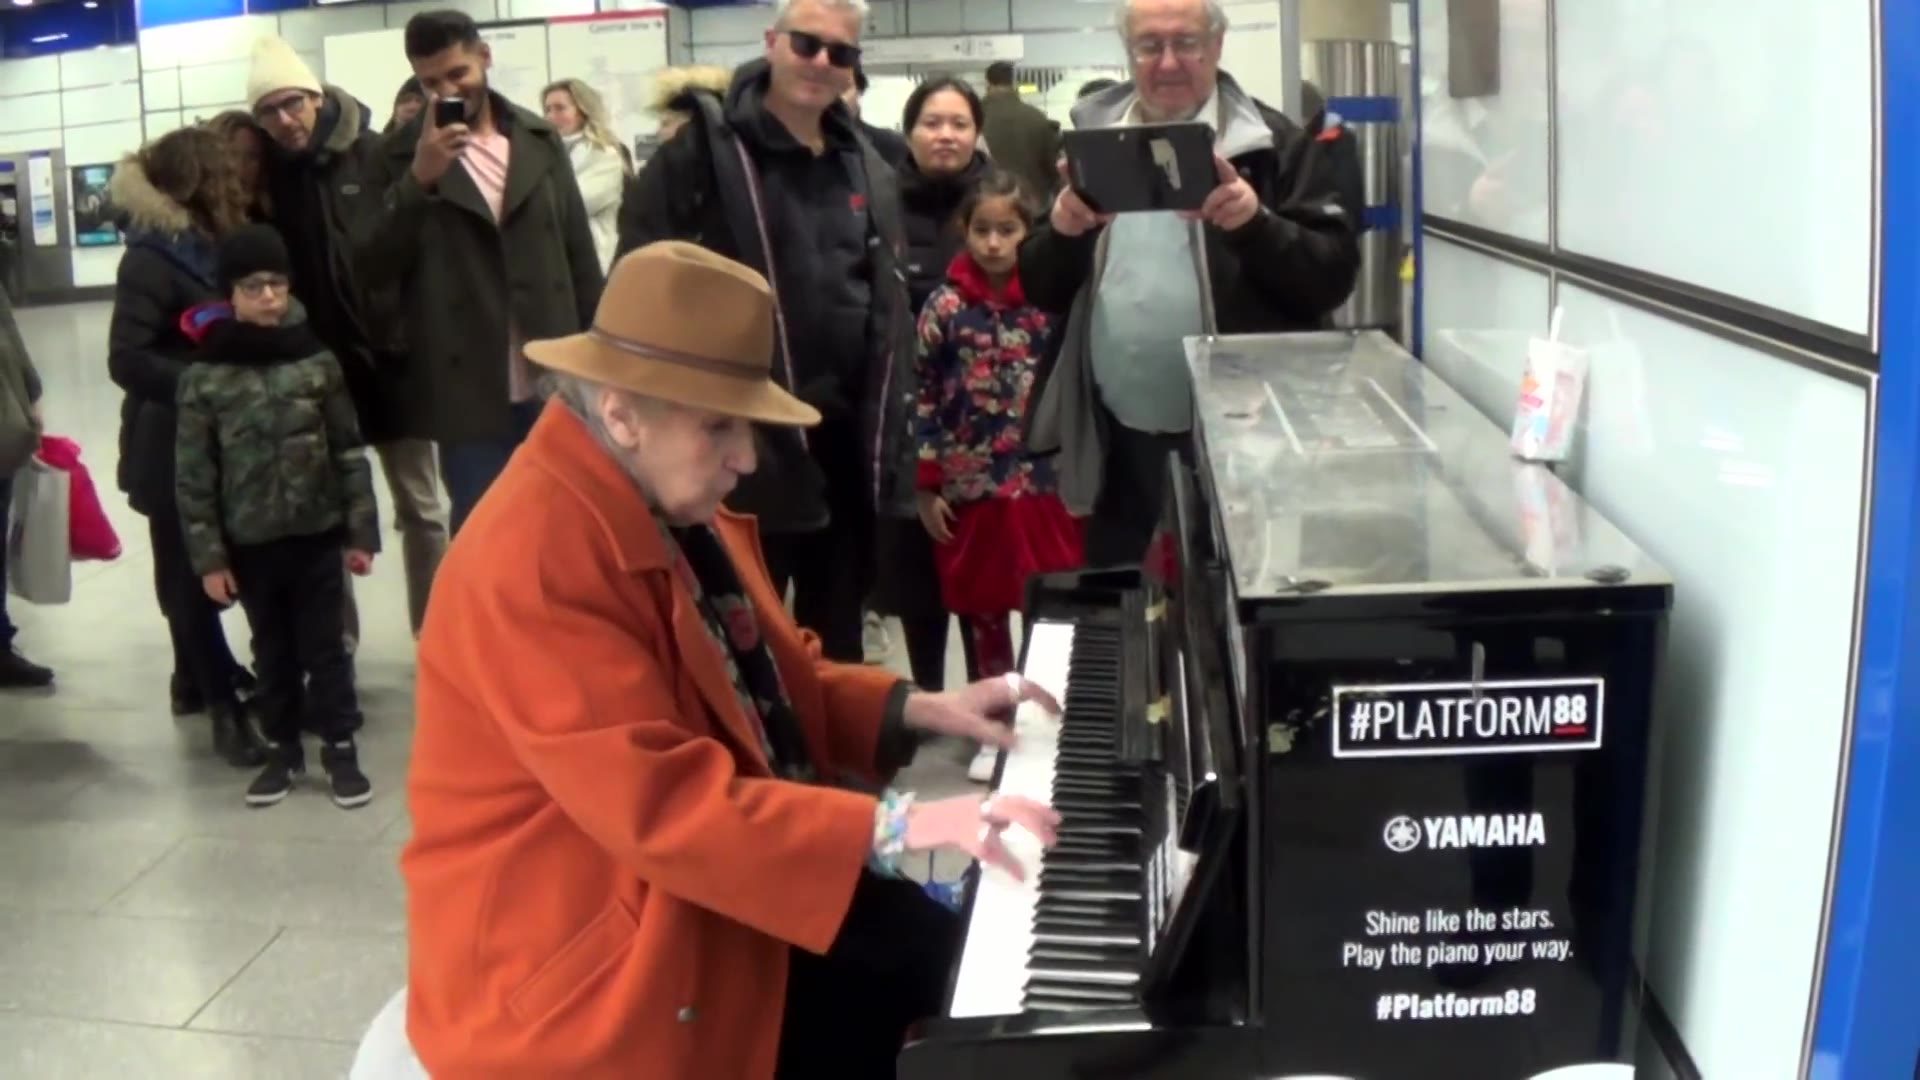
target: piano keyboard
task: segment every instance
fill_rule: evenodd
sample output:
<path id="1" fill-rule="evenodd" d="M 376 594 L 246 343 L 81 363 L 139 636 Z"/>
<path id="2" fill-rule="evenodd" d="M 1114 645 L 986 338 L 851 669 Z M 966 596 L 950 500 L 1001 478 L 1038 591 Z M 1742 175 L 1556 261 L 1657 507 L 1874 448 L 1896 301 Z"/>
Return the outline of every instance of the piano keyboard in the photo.
<path id="1" fill-rule="evenodd" d="M 1059 719 L 1034 704 L 1023 705 L 1015 715 L 1016 746 L 1004 753 L 997 792 L 1023 795 L 1052 804 L 1063 816 L 1057 845 L 1046 853 L 1026 830 L 1010 828 L 1004 840 L 1028 873 L 1024 883 L 995 868 L 981 868 L 948 1014 L 952 1018 L 1007 1015 L 1036 1010 L 1068 1011 L 1121 1008 L 1138 1003 L 1137 987 L 1147 948 L 1141 771 L 1119 763 L 1121 628 L 1113 625 L 1037 622 L 1029 629 L 1024 675 L 1052 692 L 1065 708 Z"/>

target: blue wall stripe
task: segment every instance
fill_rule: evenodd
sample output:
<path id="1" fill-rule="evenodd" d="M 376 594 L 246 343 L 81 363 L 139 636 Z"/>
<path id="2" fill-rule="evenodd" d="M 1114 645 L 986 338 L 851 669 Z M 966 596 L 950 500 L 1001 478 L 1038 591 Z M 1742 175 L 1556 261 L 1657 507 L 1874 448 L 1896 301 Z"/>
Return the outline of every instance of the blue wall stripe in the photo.
<path id="1" fill-rule="evenodd" d="M 1344 122 L 1351 124 L 1397 123 L 1400 119 L 1400 103 L 1398 98 L 1389 96 L 1344 96 L 1328 98 L 1326 104 L 1328 111 L 1339 115 Z"/>
<path id="2" fill-rule="evenodd" d="M 1841 1080 L 1914 1077 L 1920 1050 L 1920 1025 L 1913 1016 L 1920 999 L 1920 512 L 1920 307 L 1911 302 L 1920 292 L 1920 201 L 1911 196 L 1920 184 L 1920 57 L 1920 0 L 1880 0 L 1882 134 L 1881 291 L 1882 350 L 1858 694 L 1837 872 L 1814 1038 L 1813 1076 Z"/>
<path id="3" fill-rule="evenodd" d="M 1382 230 L 1397 230 L 1400 226 L 1402 216 L 1400 208 L 1394 205 L 1368 206 L 1362 212 L 1361 231 Z"/>

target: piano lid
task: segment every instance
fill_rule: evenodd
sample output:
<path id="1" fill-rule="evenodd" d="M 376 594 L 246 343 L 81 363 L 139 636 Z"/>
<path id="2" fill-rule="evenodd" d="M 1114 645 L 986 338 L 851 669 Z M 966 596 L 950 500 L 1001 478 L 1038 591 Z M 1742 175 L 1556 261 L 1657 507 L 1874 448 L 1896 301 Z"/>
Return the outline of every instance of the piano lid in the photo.
<path id="1" fill-rule="evenodd" d="M 1200 454 L 1239 597 L 1246 600 L 1329 593 L 1437 592 L 1669 584 L 1664 570 L 1545 467 L 1517 461 L 1509 451 L 1508 432 L 1490 421 L 1433 372 L 1379 331 L 1187 338 L 1185 351 L 1194 378 Z"/>

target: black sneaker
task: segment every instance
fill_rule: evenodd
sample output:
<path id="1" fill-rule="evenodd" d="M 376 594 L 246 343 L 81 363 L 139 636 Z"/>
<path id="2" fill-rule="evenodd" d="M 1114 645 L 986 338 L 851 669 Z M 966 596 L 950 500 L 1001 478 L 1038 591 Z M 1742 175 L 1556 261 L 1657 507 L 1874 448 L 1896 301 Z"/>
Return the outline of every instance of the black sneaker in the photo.
<path id="1" fill-rule="evenodd" d="M 46 688 L 54 683 L 54 672 L 50 669 L 33 663 L 9 647 L 0 648 L 0 688 Z"/>
<path id="2" fill-rule="evenodd" d="M 284 744 L 268 748 L 268 762 L 247 790 L 246 801 L 249 806 L 264 807 L 277 804 L 289 794 L 297 781 L 304 777 L 304 754 L 302 748 L 297 743 L 289 745 Z"/>
<path id="3" fill-rule="evenodd" d="M 332 799 L 337 806 L 350 809 L 366 805 L 372 798 L 372 785 L 358 765 L 356 744 L 350 739 L 323 745 L 321 749 L 322 763 L 329 777 Z"/>

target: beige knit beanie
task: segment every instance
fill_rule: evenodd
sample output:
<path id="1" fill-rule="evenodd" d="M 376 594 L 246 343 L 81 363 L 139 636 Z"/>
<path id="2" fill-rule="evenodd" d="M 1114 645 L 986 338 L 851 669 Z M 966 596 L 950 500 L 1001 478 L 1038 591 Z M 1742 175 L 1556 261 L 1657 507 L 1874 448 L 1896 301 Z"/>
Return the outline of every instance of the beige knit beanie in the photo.
<path id="1" fill-rule="evenodd" d="M 322 92 L 321 84 L 308 65 L 287 42 L 276 36 L 258 38 L 254 43 L 247 87 L 249 105 L 257 106 L 265 98 L 277 92 L 294 89 L 303 90 L 317 94 Z"/>

